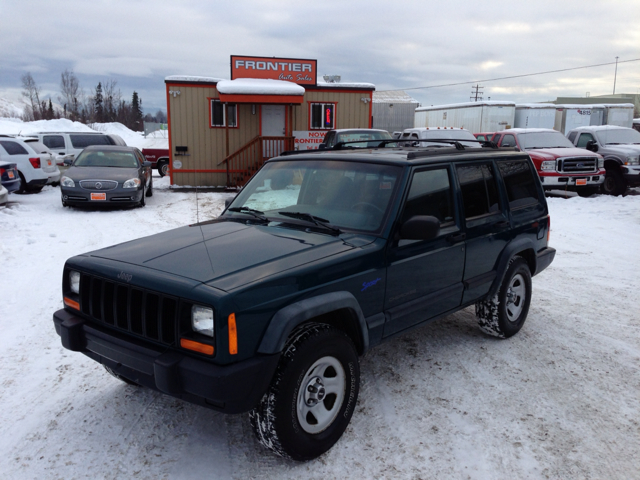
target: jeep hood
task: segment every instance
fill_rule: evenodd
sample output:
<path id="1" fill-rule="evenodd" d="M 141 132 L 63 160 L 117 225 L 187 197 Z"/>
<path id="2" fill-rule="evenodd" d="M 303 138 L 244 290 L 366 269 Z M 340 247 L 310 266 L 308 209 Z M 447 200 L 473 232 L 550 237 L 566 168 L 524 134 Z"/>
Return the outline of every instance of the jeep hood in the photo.
<path id="1" fill-rule="evenodd" d="M 285 270 L 341 253 L 372 242 L 375 237 L 352 234 L 332 235 L 279 226 L 251 225 L 229 221 L 216 221 L 207 223 L 188 226 L 91 252 L 86 255 L 149 268 L 203 282 L 224 290 L 234 288 L 278 273 Z"/>

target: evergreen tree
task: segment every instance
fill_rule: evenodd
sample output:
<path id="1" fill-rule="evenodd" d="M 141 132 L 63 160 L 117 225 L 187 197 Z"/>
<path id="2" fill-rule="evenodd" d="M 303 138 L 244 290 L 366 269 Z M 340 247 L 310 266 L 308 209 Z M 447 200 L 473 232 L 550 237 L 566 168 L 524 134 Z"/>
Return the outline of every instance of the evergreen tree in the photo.
<path id="1" fill-rule="evenodd" d="M 52 119 L 55 117 L 51 99 L 49 99 L 49 103 L 47 111 L 47 119 L 51 120 Z"/>
<path id="2" fill-rule="evenodd" d="M 141 102 L 136 91 L 134 91 L 132 98 L 131 110 L 132 126 L 132 130 L 137 131 L 143 131 L 143 115 L 141 106 Z"/>
<path id="3" fill-rule="evenodd" d="M 104 123 L 105 119 L 103 103 L 102 86 L 100 81 L 96 87 L 94 100 L 95 110 L 95 117 L 96 115 L 95 121 L 99 123 Z"/>

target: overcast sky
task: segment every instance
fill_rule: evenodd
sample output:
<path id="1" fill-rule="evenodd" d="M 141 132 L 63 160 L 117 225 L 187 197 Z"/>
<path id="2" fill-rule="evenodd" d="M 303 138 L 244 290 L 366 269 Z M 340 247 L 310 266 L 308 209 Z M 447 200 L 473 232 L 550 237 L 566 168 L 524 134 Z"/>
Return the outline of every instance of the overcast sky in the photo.
<path id="1" fill-rule="evenodd" d="M 191 0 L 168 1 L 128 0 L 26 0 L 0 0 L 0 96 L 19 97 L 22 74 L 30 72 L 44 93 L 56 99 L 59 94 L 60 74 L 65 68 L 75 72 L 85 92 L 91 93 L 99 81 L 116 80 L 124 98 L 130 101 L 133 90 L 138 91 L 147 112 L 166 108 L 164 77 L 171 75 L 192 75 L 230 78 L 230 55 L 270 56 L 318 60 L 318 74 L 340 74 L 343 81 L 370 82 L 379 90 L 421 87 L 488 79 L 613 62 L 640 59 L 640 0 L 428 1 L 386 2 L 351 0 L 313 2 L 240 0 L 231 1 Z M 482 83 L 484 99 L 537 102 L 564 96 L 605 95 L 613 92 L 615 65 Z M 472 84 L 413 90 L 407 92 L 425 106 L 470 101 Z M 640 93 L 640 61 L 618 64 L 615 93 Z"/>

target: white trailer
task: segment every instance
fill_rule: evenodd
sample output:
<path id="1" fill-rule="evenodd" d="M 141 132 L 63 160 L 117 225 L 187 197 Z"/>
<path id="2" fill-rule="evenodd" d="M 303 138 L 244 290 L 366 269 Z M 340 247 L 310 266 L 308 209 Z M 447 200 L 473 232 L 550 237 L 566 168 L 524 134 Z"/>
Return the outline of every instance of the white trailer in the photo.
<path id="1" fill-rule="evenodd" d="M 634 105 L 630 103 L 624 104 L 603 104 L 604 108 L 604 125 L 611 125 L 632 128 L 633 123 Z"/>
<path id="2" fill-rule="evenodd" d="M 556 108 L 555 120 L 553 129 L 559 131 L 565 135 L 569 131 L 575 128 L 583 126 L 589 126 L 591 121 L 591 114 L 593 105 L 567 104 L 558 104 Z"/>
<path id="3" fill-rule="evenodd" d="M 515 128 L 545 128 L 552 129 L 555 123 L 556 105 L 547 103 L 532 104 L 516 104 L 514 124 Z"/>
<path id="4" fill-rule="evenodd" d="M 416 128 L 423 127 L 446 127 L 463 128 L 473 133 L 501 131 L 513 127 L 516 106 L 514 102 L 495 101 L 473 102 L 416 108 L 414 125 Z"/>

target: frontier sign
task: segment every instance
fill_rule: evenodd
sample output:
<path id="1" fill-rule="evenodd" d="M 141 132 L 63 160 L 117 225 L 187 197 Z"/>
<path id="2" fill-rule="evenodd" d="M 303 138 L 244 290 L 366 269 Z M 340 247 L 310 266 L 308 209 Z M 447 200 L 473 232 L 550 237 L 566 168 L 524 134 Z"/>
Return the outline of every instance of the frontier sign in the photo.
<path id="1" fill-rule="evenodd" d="M 317 85 L 317 60 L 301 59 L 294 59 L 267 57 L 259 57 L 231 56 L 231 80 L 242 78 L 269 79 L 289 81 L 301 85 Z"/>

